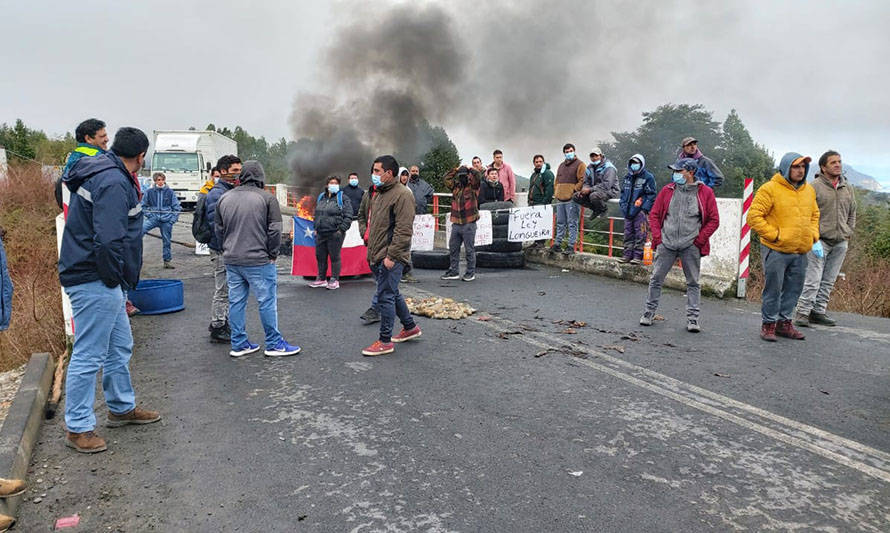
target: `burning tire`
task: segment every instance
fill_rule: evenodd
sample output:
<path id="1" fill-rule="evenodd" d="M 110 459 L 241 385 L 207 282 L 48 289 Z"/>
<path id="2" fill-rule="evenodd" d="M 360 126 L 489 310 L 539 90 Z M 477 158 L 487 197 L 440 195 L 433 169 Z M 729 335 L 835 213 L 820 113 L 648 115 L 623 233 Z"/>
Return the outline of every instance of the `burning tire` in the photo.
<path id="1" fill-rule="evenodd" d="M 500 252 L 480 251 L 476 253 L 476 263 L 478 267 L 489 268 L 523 268 L 525 265 L 525 256 L 524 252 Z"/>
<path id="2" fill-rule="evenodd" d="M 429 251 L 411 251 L 411 257 L 413 268 L 441 270 L 447 270 L 450 266 L 450 256 L 448 250 L 433 250 Z"/>

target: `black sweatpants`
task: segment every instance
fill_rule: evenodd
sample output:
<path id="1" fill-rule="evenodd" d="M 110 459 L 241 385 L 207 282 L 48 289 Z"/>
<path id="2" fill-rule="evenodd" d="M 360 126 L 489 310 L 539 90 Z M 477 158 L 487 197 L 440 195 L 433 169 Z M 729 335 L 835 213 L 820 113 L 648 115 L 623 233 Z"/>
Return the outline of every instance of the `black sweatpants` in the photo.
<path id="1" fill-rule="evenodd" d="M 331 268 L 331 279 L 339 280 L 341 268 L 341 250 L 345 235 L 339 231 L 331 234 L 320 234 L 316 235 L 316 256 L 318 268 L 318 279 L 325 279 L 326 277 L 328 259 L 330 256 Z"/>

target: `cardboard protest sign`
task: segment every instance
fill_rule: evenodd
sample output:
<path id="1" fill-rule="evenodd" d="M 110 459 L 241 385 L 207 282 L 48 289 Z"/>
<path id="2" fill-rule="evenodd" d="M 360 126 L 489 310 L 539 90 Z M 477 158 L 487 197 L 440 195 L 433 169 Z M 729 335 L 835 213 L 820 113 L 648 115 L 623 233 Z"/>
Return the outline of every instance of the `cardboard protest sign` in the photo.
<path id="1" fill-rule="evenodd" d="M 553 238 L 553 212 L 552 205 L 539 205 L 537 206 L 523 207 L 511 209 L 508 227 L 508 242 L 519 242 L 532 241 Z"/>

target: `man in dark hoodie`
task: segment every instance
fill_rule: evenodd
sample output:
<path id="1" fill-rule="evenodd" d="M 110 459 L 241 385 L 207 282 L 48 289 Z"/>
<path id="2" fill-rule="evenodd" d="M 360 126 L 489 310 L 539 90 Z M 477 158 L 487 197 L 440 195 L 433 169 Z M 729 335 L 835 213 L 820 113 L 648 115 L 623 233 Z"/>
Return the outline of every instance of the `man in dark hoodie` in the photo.
<path id="1" fill-rule="evenodd" d="M 133 176 L 142 166 L 149 143 L 145 133 L 135 128 L 123 127 L 116 133 L 111 152 L 82 159 L 64 178 L 64 184 L 72 194 L 61 247 L 59 265 L 60 282 L 71 301 L 75 329 L 75 340 L 67 373 L 65 419 L 68 432 L 65 444 L 84 454 L 106 450 L 106 442 L 95 433 L 96 418 L 93 409 L 97 373 L 101 368 L 103 373 L 102 386 L 109 411 L 107 425 L 111 427 L 157 422 L 160 418 L 158 412 L 137 408 L 128 365 L 132 353 L 133 341 L 125 304 L 125 292 L 137 286 L 142 263 L 142 228 L 143 220 L 138 183 Z"/>
<path id="2" fill-rule="evenodd" d="M 687 286 L 686 329 L 690 332 L 700 332 L 700 288 L 699 279 L 701 258 L 709 254 L 709 238 L 719 226 L 719 216 L 713 190 L 696 180 L 696 162 L 687 158 L 667 167 L 673 171 L 672 181 L 661 190 L 656 199 L 649 217 L 656 254 L 644 312 L 640 319 L 640 325 L 651 326 L 659 303 L 663 281 L 677 259 L 681 260 Z"/>
<path id="3" fill-rule="evenodd" d="M 644 245 L 648 232 L 646 225 L 649 213 L 652 209 L 657 193 L 654 176 L 645 167 L 645 157 L 640 154 L 636 154 L 628 161 L 628 172 L 623 180 L 622 189 L 619 205 L 624 218 L 624 234 L 622 263 L 638 263 L 643 259 Z"/>
<path id="4" fill-rule="evenodd" d="M 553 202 L 554 186 L 554 175 L 550 169 L 550 165 L 545 162 L 543 155 L 538 154 L 533 157 L 533 163 L 534 171 L 530 177 L 528 196 L 528 206 L 543 205 L 549 205 Z M 543 246 L 547 240 L 540 240 L 532 242 L 532 246 L 536 248 Z"/>
<path id="5" fill-rule="evenodd" d="M 211 231 L 211 239 L 208 245 L 210 252 L 210 258 L 213 269 L 215 286 L 211 306 L 211 319 L 209 329 L 211 342 L 226 343 L 231 342 L 231 331 L 228 319 L 229 304 L 225 265 L 222 258 L 222 245 L 215 231 Z M 215 219 L 215 210 L 222 195 L 236 187 L 242 168 L 242 161 L 236 155 L 224 155 L 217 161 L 217 168 L 220 174 L 219 178 L 207 194 L 204 201 L 204 217 L 212 229 Z"/>
<path id="6" fill-rule="evenodd" d="M 346 187 L 343 188 L 343 194 L 349 198 L 352 209 L 352 216 L 354 219 L 358 216 L 358 212 L 365 192 L 359 185 L 359 178 L 357 173 L 353 172 L 348 175 L 348 181 Z"/>
<path id="7" fill-rule="evenodd" d="M 255 290 L 259 313 L 265 334 L 265 355 L 272 357 L 296 355 L 301 350 L 299 346 L 289 344 L 282 336 L 278 329 L 277 304 L 277 273 L 275 262 L 280 251 L 282 224 L 280 207 L 274 195 L 264 190 L 264 169 L 258 161 L 247 161 L 243 166 L 239 179 L 240 185 L 223 195 L 217 203 L 214 216 L 215 230 L 222 249 L 222 259 L 226 267 L 229 307 L 229 321 L 231 329 L 231 357 L 240 357 L 259 351 L 259 345 L 250 343 L 245 330 L 245 310 L 250 288 Z"/>

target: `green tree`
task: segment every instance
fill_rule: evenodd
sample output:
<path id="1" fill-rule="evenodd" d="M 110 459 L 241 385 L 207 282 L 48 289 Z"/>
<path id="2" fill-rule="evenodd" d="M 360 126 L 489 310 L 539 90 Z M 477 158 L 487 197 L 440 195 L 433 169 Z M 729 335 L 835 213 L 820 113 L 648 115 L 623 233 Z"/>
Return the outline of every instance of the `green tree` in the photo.
<path id="1" fill-rule="evenodd" d="M 42 134 L 43 139 L 46 135 L 26 127 L 21 119 L 17 119 L 13 127 L 9 127 L 6 123 L 0 125 L 0 144 L 6 148 L 10 160 L 14 161 L 18 161 L 37 158 L 36 144 L 40 139 Z"/>
<path id="2" fill-rule="evenodd" d="M 724 197 L 741 197 L 744 186 L 744 178 L 753 178 L 755 189 L 769 179 L 774 174 L 775 164 L 773 156 L 761 145 L 754 142 L 750 134 L 734 108 L 727 117 L 722 126 L 721 142 L 715 153 L 715 161 L 724 173 L 725 179 L 724 183 L 720 190 L 720 195 Z"/>
<path id="3" fill-rule="evenodd" d="M 460 164 L 460 158 L 457 150 L 444 128 L 436 126 L 429 129 L 432 141 L 432 148 L 423 155 L 420 165 L 421 169 L 421 177 L 432 185 L 437 192 L 450 192 L 445 190 L 444 179 L 446 173 Z"/>

